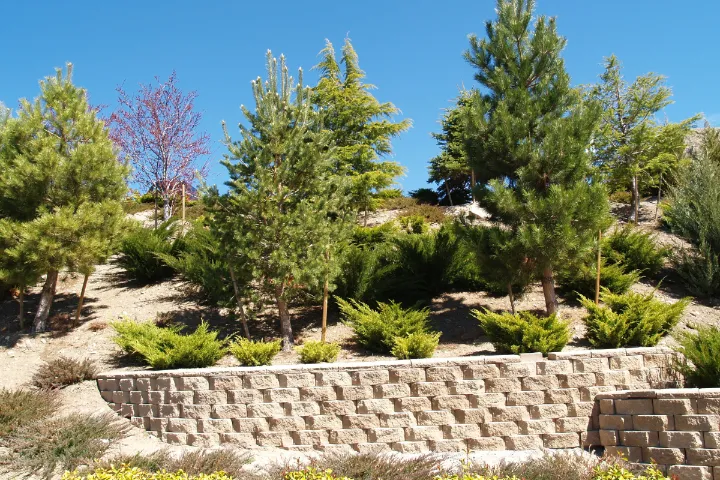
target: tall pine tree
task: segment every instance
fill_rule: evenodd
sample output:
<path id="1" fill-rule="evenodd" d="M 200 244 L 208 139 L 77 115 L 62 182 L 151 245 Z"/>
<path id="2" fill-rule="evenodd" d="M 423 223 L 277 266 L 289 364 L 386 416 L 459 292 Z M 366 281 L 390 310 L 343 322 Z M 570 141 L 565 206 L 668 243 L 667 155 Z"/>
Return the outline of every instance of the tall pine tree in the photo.
<path id="1" fill-rule="evenodd" d="M 596 105 L 584 102 L 579 92 L 571 87 L 561 54 L 566 42 L 557 32 L 555 19 L 542 16 L 533 20 L 534 0 L 497 0 L 497 19 L 486 23 L 486 39 L 470 36 L 470 48 L 465 54 L 466 60 L 477 69 L 475 76 L 481 87 L 472 97 L 466 124 L 469 158 L 478 174 L 477 194 L 479 202 L 494 218 L 513 233 L 509 241 L 518 244 L 505 246 L 509 251 L 523 251 L 527 259 L 525 263 L 541 281 L 548 315 L 556 312 L 558 306 L 554 283 L 555 269 L 580 259 L 593 245 L 598 231 L 608 223 L 608 202 L 604 187 L 593 180 L 589 150 L 590 139 L 600 113 Z"/>
<path id="2" fill-rule="evenodd" d="M 40 82 L 41 94 L 33 103 L 22 99 L 17 118 L 10 119 L 3 130 L 0 160 L 0 220 L 4 225 L 0 232 L 11 232 L 13 237 L 0 239 L 3 250 L 0 254 L 13 268 L 14 276 L 25 281 L 41 272 L 46 276 L 33 326 L 34 331 L 44 331 L 53 300 L 59 272 L 64 269 L 75 272 L 88 273 L 91 260 L 106 257 L 119 230 L 124 214 L 120 203 L 127 189 L 125 182 L 126 168 L 117 161 L 106 127 L 88 103 L 86 91 L 72 84 L 72 65 L 68 63 L 66 75 L 58 68 L 56 75 Z"/>
<path id="3" fill-rule="evenodd" d="M 467 108 L 467 95 L 463 93 L 454 106 L 446 111 L 441 121 L 442 132 L 431 134 L 441 148 L 441 153 L 430 160 L 428 182 L 438 184 L 437 192 L 441 204 L 453 206 L 466 203 L 472 198 L 471 189 L 472 170 L 464 144 L 464 128 L 463 119 L 465 112 L 462 110 Z"/>
<path id="4" fill-rule="evenodd" d="M 358 209 L 366 214 L 373 208 L 376 195 L 391 186 L 405 170 L 397 162 L 382 159 L 392 154 L 391 140 L 411 127 L 411 121 L 407 119 L 395 123 L 392 118 L 400 112 L 391 102 L 380 103 L 370 92 L 375 86 L 364 83 L 365 73 L 360 69 L 357 55 L 349 39 L 345 39 L 339 64 L 332 44 L 326 40 L 326 47 L 321 51 L 322 59 L 314 68 L 320 71 L 321 77 L 313 92 L 312 101 L 322 114 L 324 126 L 331 132 L 331 142 L 337 148 L 335 163 L 336 171 L 351 176 L 353 200 Z"/>
<path id="5" fill-rule="evenodd" d="M 589 90 L 590 97 L 598 101 L 602 107 L 601 120 L 593 141 L 594 160 L 601 168 L 610 184 L 616 188 L 629 188 L 632 194 L 633 218 L 637 224 L 638 218 L 641 187 L 639 182 L 658 183 L 660 173 L 667 173 L 677 167 L 678 150 L 683 151 L 685 137 L 699 116 L 692 117 L 677 124 L 659 125 L 656 118 L 657 112 L 672 103 L 672 92 L 661 75 L 650 73 L 638 77 L 630 84 L 622 77 L 621 64 L 613 54 L 605 60 L 605 72 L 600 77 L 600 83 Z"/>
<path id="6" fill-rule="evenodd" d="M 251 83 L 256 104 L 255 111 L 242 107 L 248 125 L 240 125 L 241 139 L 233 142 L 226 130 L 226 141 L 229 151 L 224 163 L 230 174 L 228 194 L 216 198 L 212 208 L 214 221 L 232 250 L 229 254 L 233 260 L 247 268 L 262 292 L 273 298 L 279 313 L 284 349 L 291 349 L 293 338 L 289 304 L 301 289 L 319 289 L 326 277 L 327 232 L 331 231 L 329 224 L 336 221 L 337 202 L 345 197 L 340 176 L 335 175 L 332 170 L 333 153 L 328 133 L 323 130 L 318 113 L 314 110 L 310 97 L 311 90 L 302 84 L 302 70 L 297 85 L 289 75 L 283 56 L 279 62 L 268 52 L 266 82 L 259 78 Z"/>

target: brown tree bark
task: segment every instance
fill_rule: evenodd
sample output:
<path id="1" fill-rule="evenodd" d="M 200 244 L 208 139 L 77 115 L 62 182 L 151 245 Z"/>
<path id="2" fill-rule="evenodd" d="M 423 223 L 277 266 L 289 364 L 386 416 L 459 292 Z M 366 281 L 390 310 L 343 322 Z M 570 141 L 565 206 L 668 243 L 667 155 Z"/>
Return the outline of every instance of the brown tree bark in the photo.
<path id="1" fill-rule="evenodd" d="M 512 314 L 515 315 L 516 312 L 515 307 L 514 295 L 512 287 L 512 283 L 508 283 L 508 286 L 507 284 L 509 298 L 511 309 Z"/>
<path id="2" fill-rule="evenodd" d="M 321 342 L 326 342 L 327 322 L 328 305 L 329 287 L 329 282 L 328 273 L 326 272 L 324 281 L 323 292 L 323 296 L 321 338 Z M 329 270 L 330 256 L 330 251 L 328 247 L 325 254 L 326 264 Z"/>
<path id="3" fill-rule="evenodd" d="M 19 311 L 18 316 L 20 329 L 23 330 L 24 328 L 24 303 L 25 287 L 22 285 L 19 289 L 18 297 Z"/>
<path id="4" fill-rule="evenodd" d="M 246 316 L 245 313 L 240 294 L 239 286 L 238 285 L 232 264 L 229 261 L 229 269 L 231 278 L 233 285 L 235 299 L 238 307 L 241 322 L 246 339 L 250 339 L 250 334 Z"/>
<path id="5" fill-rule="evenodd" d="M 78 304 L 77 308 L 74 322 L 73 326 L 76 327 L 78 326 L 80 317 L 84 302 L 84 298 L 89 277 L 89 273 L 84 276 L 84 279 Z"/>
<path id="6" fill-rule="evenodd" d="M 34 319 L 33 328 L 33 332 L 36 333 L 42 332 L 46 330 L 46 324 L 51 308 L 55 292 L 59 272 L 56 270 L 50 270 L 47 275 L 47 277 L 42 289 L 39 306 Z"/>
<path id="7" fill-rule="evenodd" d="M 283 346 L 282 350 L 286 352 L 290 352 L 294 343 L 291 321 L 287 301 L 282 298 L 281 295 L 276 295 L 276 301 L 280 318 L 282 342 Z"/>
<path id="8" fill-rule="evenodd" d="M 558 307 L 558 303 L 555 291 L 553 272 L 552 268 L 545 268 L 542 273 L 542 277 L 541 281 L 545 300 L 547 314 L 551 315 L 557 312 Z"/>
<path id="9" fill-rule="evenodd" d="M 448 185 L 448 181 L 446 179 L 445 183 L 446 195 L 447 195 L 451 208 L 453 205 L 453 200 L 452 202 L 451 192 Z"/>
<path id="10" fill-rule="evenodd" d="M 639 203 L 640 199 L 639 194 L 639 188 L 637 176 L 632 176 L 632 199 L 633 209 L 634 223 L 637 225 L 639 221 Z"/>

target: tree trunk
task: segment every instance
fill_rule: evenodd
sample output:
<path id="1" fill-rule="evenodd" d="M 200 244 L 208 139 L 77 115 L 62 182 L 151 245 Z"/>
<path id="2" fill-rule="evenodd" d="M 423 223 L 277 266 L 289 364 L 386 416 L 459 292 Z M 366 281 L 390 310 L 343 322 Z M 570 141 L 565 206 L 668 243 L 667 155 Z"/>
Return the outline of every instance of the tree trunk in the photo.
<path id="1" fill-rule="evenodd" d="M 329 275 L 327 271 L 326 272 L 324 280 L 323 293 L 322 319 L 321 334 L 321 342 L 326 342 L 327 322 L 328 299 L 329 293 Z M 328 247 L 325 254 L 326 264 L 329 270 L 330 255 L 330 251 Z"/>
<path id="2" fill-rule="evenodd" d="M 79 300 L 76 312 L 74 325 L 72 326 L 77 327 L 79 323 L 79 320 L 83 306 L 85 293 L 89 277 L 89 274 L 85 274 L 83 283 Z"/>
<path id="3" fill-rule="evenodd" d="M 452 202 L 451 192 L 448 186 L 448 182 L 447 180 L 443 183 L 445 183 L 445 187 L 447 198 L 448 196 L 449 203 L 452 208 L 453 205 L 453 200 Z"/>
<path id="4" fill-rule="evenodd" d="M 632 194 L 633 214 L 632 219 L 634 219 L 634 223 L 637 225 L 639 221 L 639 200 L 640 202 L 639 193 L 639 189 L 637 176 L 632 176 Z"/>
<path id="5" fill-rule="evenodd" d="M 598 241 L 597 262 L 596 283 L 595 300 L 595 304 L 598 305 L 599 303 L 600 288 L 601 280 L 601 254 L 602 230 L 600 230 L 598 236 Z"/>
<path id="6" fill-rule="evenodd" d="M 663 176 L 661 171 L 660 178 L 660 179 L 658 187 L 658 194 L 655 213 L 655 217 L 654 221 L 657 222 L 659 210 L 659 206 L 661 202 L 662 188 L 662 180 Z"/>
<path id="7" fill-rule="evenodd" d="M 516 312 L 515 307 L 514 295 L 513 292 L 512 283 L 508 283 L 507 285 L 509 298 L 511 309 L 512 314 L 515 315 Z"/>
<path id="8" fill-rule="evenodd" d="M 171 204 L 169 195 L 166 194 L 162 196 L 164 201 L 163 210 L 163 221 L 168 221 L 170 218 L 172 214 Z"/>
<path id="9" fill-rule="evenodd" d="M 283 344 L 283 351 L 288 352 L 292 351 L 292 347 L 294 343 L 291 321 L 287 301 L 282 298 L 282 287 L 276 287 L 276 301 L 280 319 L 282 340 Z"/>
<path id="10" fill-rule="evenodd" d="M 250 340 L 250 335 L 247 320 L 241 298 L 239 288 L 234 271 L 231 264 L 229 262 L 229 269 L 234 291 L 236 303 L 237 304 L 244 333 L 246 338 Z"/>
<path id="11" fill-rule="evenodd" d="M 154 194 L 154 229 L 157 230 L 158 226 L 158 204 L 157 191 L 155 191 Z"/>
<path id="12" fill-rule="evenodd" d="M 18 315 L 20 330 L 24 330 L 24 293 L 25 287 L 21 286 L 19 290 L 18 299 L 19 309 L 19 313 Z"/>
<path id="13" fill-rule="evenodd" d="M 50 270 L 47 275 L 41 294 L 40 303 L 34 319 L 33 329 L 33 333 L 38 333 L 46 330 L 46 322 L 50 312 L 54 296 L 59 272 L 56 270 Z"/>
<path id="14" fill-rule="evenodd" d="M 475 172 L 473 168 L 471 171 L 471 194 L 472 202 L 475 202 L 475 195 L 474 190 L 476 182 Z"/>
<path id="15" fill-rule="evenodd" d="M 558 307 L 558 303 L 556 295 L 552 268 L 545 268 L 542 273 L 542 277 L 541 281 L 546 305 L 546 311 L 549 316 L 557 312 Z"/>
<path id="16" fill-rule="evenodd" d="M 367 228 L 367 224 L 369 215 L 369 208 L 366 204 L 364 212 L 364 219 L 363 226 Z"/>

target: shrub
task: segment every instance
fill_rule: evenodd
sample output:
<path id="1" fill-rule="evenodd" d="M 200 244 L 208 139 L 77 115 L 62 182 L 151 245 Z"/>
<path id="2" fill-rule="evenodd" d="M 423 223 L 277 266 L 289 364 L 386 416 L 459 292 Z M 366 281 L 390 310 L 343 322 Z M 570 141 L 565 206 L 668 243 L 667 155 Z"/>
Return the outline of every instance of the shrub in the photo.
<path id="1" fill-rule="evenodd" d="M 439 466 L 444 458 L 439 455 L 429 454 L 412 455 L 412 458 L 393 455 L 361 454 L 329 454 L 322 457 L 314 463 L 324 469 L 331 469 L 335 475 L 342 476 L 357 480 L 373 480 L 381 478 L 385 480 L 432 480 L 439 473 Z"/>
<path id="2" fill-rule="evenodd" d="M 73 414 L 60 418 L 32 423 L 16 430 L 9 440 L 9 451 L 0 462 L 6 464 L 15 471 L 24 471 L 43 474 L 48 479 L 58 467 L 71 471 L 82 464 L 89 464 L 93 459 L 101 457 L 115 441 L 123 437 L 126 430 L 124 423 L 119 421 L 116 416 L 111 414 L 92 416 L 85 414 Z"/>
<path id="3" fill-rule="evenodd" d="M 395 237 L 398 233 L 397 226 L 392 222 L 388 222 L 375 227 L 367 227 L 357 226 L 353 232 L 352 243 L 356 245 L 374 245 L 383 243 L 388 241 Z"/>
<path id="4" fill-rule="evenodd" d="M 379 209 L 390 210 L 396 210 L 408 208 L 412 207 L 418 204 L 418 199 L 408 197 L 400 196 L 387 198 L 379 199 L 377 203 Z"/>
<path id="5" fill-rule="evenodd" d="M 62 480 L 233 480 L 233 478 L 221 470 L 217 472 L 209 474 L 190 474 L 182 470 L 175 472 L 170 471 L 148 472 L 140 468 L 123 465 L 119 467 L 101 468 L 96 469 L 91 473 L 86 475 L 75 472 L 67 472 L 63 475 Z"/>
<path id="6" fill-rule="evenodd" d="M 395 337 L 405 337 L 411 334 L 427 332 L 429 311 L 425 309 L 420 310 L 412 309 L 404 309 L 401 305 L 394 302 L 386 303 L 378 302 L 378 310 L 373 310 L 366 304 L 352 300 L 348 302 L 337 297 L 337 301 L 344 318 L 344 322 L 353 329 L 357 343 L 370 351 L 380 353 L 390 353 L 395 345 Z"/>
<path id="7" fill-rule="evenodd" d="M 173 254 L 158 254 L 162 261 L 178 273 L 187 281 L 192 284 L 205 299 L 212 304 L 227 307 L 233 303 L 234 294 L 228 266 L 221 252 L 220 243 L 213 233 L 199 221 L 194 223 L 185 235 L 178 240 L 177 252 Z"/>
<path id="8" fill-rule="evenodd" d="M 583 296 L 595 298 L 597 270 L 596 262 L 577 265 L 571 269 L 567 269 L 559 272 L 557 279 L 561 290 L 574 298 L 579 298 Z M 607 260 L 603 258 L 601 261 L 601 286 L 613 293 L 618 294 L 626 293 L 640 278 L 639 272 L 635 271 L 626 272 L 625 268 L 622 264 L 612 263 L 608 264 Z"/>
<path id="9" fill-rule="evenodd" d="M 55 389 L 93 379 L 97 373 L 97 368 L 93 362 L 88 359 L 78 360 L 61 356 L 42 364 L 32 378 L 33 385 L 42 389 Z"/>
<path id="10" fill-rule="evenodd" d="M 680 249 L 673 254 L 673 262 L 675 269 L 683 284 L 691 294 L 700 297 L 712 297 L 716 295 L 720 292 L 720 255 L 714 253 L 706 242 L 702 242 L 699 247 L 692 249 Z"/>
<path id="11" fill-rule="evenodd" d="M 0 389 L 0 445 L 3 445 L 3 439 L 7 439 L 15 430 L 37 421 L 42 421 L 54 413 L 58 405 L 57 397 L 53 392 L 41 390 L 14 390 Z"/>
<path id="12" fill-rule="evenodd" d="M 303 346 L 298 349 L 301 363 L 308 363 L 335 362 L 341 349 L 339 344 L 330 342 L 308 341 Z"/>
<path id="13" fill-rule="evenodd" d="M 370 302 L 376 300 L 378 295 L 378 287 L 388 269 L 387 265 L 383 267 L 386 245 L 376 248 L 366 246 L 350 245 L 344 253 L 344 259 L 340 277 L 337 281 L 336 295 L 347 298 Z"/>
<path id="14" fill-rule="evenodd" d="M 609 197 L 610 202 L 618 203 L 628 205 L 632 204 L 632 196 L 631 192 L 625 191 L 617 191 L 610 194 Z"/>
<path id="15" fill-rule="evenodd" d="M 191 476 L 200 475 L 210 475 L 216 472 L 223 472 L 235 478 L 244 478 L 246 473 L 243 467 L 252 459 L 249 455 L 226 448 L 212 450 L 201 450 L 187 451 L 178 456 L 173 455 L 169 450 L 160 450 L 147 455 L 140 454 L 130 455 L 121 455 L 95 462 L 95 472 L 102 470 L 111 470 L 116 466 L 121 465 L 126 468 L 135 468 L 149 473 L 162 471 L 173 472 L 181 471 Z"/>
<path id="16" fill-rule="evenodd" d="M 431 223 L 442 224 L 446 219 L 445 210 L 441 207 L 433 205 L 423 204 L 417 204 L 404 208 L 398 217 L 422 217 L 426 222 Z"/>
<path id="17" fill-rule="evenodd" d="M 404 230 L 408 233 L 414 234 L 418 234 L 427 233 L 429 229 L 429 225 L 422 216 L 416 215 L 411 216 L 406 216 L 398 218 L 398 222 L 403 230 Z"/>
<path id="18" fill-rule="evenodd" d="M 399 359 L 408 359 L 431 358 L 433 355 L 438 345 L 441 333 L 435 333 L 415 332 L 403 337 L 395 337 L 395 344 L 392 350 L 392 355 Z"/>
<path id="19" fill-rule="evenodd" d="M 353 480 L 346 477 L 341 477 L 334 475 L 331 469 L 320 470 L 312 467 L 309 467 L 301 471 L 289 472 L 283 476 L 283 480 Z"/>
<path id="20" fill-rule="evenodd" d="M 570 336 L 567 322 L 559 320 L 555 314 L 548 317 L 538 317 L 530 312 L 524 311 L 513 314 L 507 312 L 501 313 L 495 313 L 488 310 L 482 311 L 474 310 L 470 313 L 478 319 L 483 329 L 497 351 L 507 353 L 524 353 L 539 352 L 546 354 L 550 352 L 562 350 L 569 340 Z"/>
<path id="21" fill-rule="evenodd" d="M 117 262 L 125 271 L 129 278 L 142 283 L 151 283 L 171 277 L 174 270 L 162 259 L 162 255 L 173 256 L 177 253 L 178 244 L 173 239 L 176 233 L 177 227 L 169 222 L 165 222 L 156 229 L 137 227 L 130 231 L 123 239 L 120 246 L 120 253 Z"/>
<path id="22" fill-rule="evenodd" d="M 194 332 L 186 335 L 180 334 L 184 326 L 172 325 L 165 328 L 161 328 L 151 323 L 140 323 L 128 320 L 111 323 L 118 335 L 113 339 L 125 352 L 139 356 L 147 364 L 154 369 L 201 368 L 213 365 L 226 354 L 225 342 L 217 339 L 218 332 L 210 331 L 206 323 L 201 323 Z"/>
<path id="23" fill-rule="evenodd" d="M 230 351 L 242 365 L 251 366 L 255 366 L 270 365 L 273 358 L 281 351 L 281 341 L 277 340 L 268 342 L 250 340 L 245 338 L 239 338 L 229 346 Z"/>
<path id="24" fill-rule="evenodd" d="M 715 388 L 720 387 L 720 328 L 713 326 L 699 327 L 696 333 L 686 332 L 680 332 L 677 337 L 678 342 L 680 345 L 679 350 L 683 355 L 683 359 L 678 361 L 676 366 L 684 377 L 687 385 L 691 387 L 708 388 Z"/>
<path id="25" fill-rule="evenodd" d="M 606 306 L 595 305 L 594 301 L 582 296 L 581 303 L 588 311 L 588 316 L 584 319 L 587 329 L 587 338 L 594 347 L 605 348 L 617 348 L 635 346 L 655 346 L 663 336 L 675 326 L 691 299 L 685 298 L 673 304 L 668 304 L 655 299 L 653 291 L 646 295 L 631 292 L 618 295 L 604 289 L 601 293 L 601 300 Z"/>
<path id="26" fill-rule="evenodd" d="M 655 466 L 649 466 L 643 475 L 637 475 L 637 476 L 622 466 L 616 465 L 606 467 L 598 466 L 594 471 L 592 480 L 670 480 Z"/>
<path id="27" fill-rule="evenodd" d="M 652 276 L 657 275 L 664 265 L 664 261 L 671 252 L 668 248 L 658 246 L 653 235 L 628 225 L 621 229 L 617 229 L 603 241 L 603 254 L 611 263 L 622 264 L 630 270 L 636 270 L 643 274 Z"/>
<path id="28" fill-rule="evenodd" d="M 491 466 L 473 464 L 468 467 L 469 471 L 491 478 L 495 476 L 500 478 L 511 477 L 517 477 L 526 480 L 590 480 L 594 468 L 598 463 L 598 459 L 569 452 L 546 452 L 540 456 L 519 461 L 504 461 Z"/>

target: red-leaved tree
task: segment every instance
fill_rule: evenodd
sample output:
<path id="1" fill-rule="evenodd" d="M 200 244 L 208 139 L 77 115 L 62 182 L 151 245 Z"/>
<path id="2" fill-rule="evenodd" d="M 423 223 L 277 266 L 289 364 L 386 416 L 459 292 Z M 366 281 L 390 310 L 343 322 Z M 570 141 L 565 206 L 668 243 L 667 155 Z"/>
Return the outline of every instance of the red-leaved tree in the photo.
<path id="1" fill-rule="evenodd" d="M 184 185 L 189 188 L 198 179 L 207 176 L 208 163 L 200 158 L 209 153 L 209 135 L 204 132 L 197 132 L 202 116 L 200 112 L 195 111 L 193 103 L 198 94 L 194 91 L 184 94 L 176 85 L 176 74 L 174 71 L 165 83 L 156 77 L 157 85 L 141 85 L 139 91 L 133 96 L 128 95 L 121 86 L 117 88 L 119 95 L 118 108 L 109 118 L 111 137 L 133 168 L 133 179 L 149 191 L 154 191 L 164 202 L 163 217 L 165 221 L 171 217 L 175 200 Z"/>

